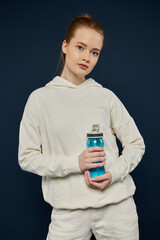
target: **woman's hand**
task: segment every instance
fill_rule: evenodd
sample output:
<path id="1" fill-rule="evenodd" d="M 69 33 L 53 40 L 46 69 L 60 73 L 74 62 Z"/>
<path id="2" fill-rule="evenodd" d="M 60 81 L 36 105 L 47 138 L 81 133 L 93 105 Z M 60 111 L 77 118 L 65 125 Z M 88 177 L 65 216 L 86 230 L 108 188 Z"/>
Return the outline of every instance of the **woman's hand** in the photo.
<path id="1" fill-rule="evenodd" d="M 95 168 L 104 166 L 106 161 L 105 155 L 106 155 L 103 148 L 96 146 L 85 149 L 78 157 L 79 165 L 81 172 L 83 172 L 91 168 Z M 101 161 L 101 163 L 95 163 L 98 162 Z"/>
<path id="2" fill-rule="evenodd" d="M 88 186 L 95 189 L 103 191 L 102 190 L 104 189 L 109 185 L 112 179 L 112 176 L 110 172 L 107 172 L 104 174 L 103 175 L 92 178 L 91 179 L 90 173 L 89 171 L 85 171 L 84 173 L 85 179 L 87 183 Z M 102 180 L 102 182 L 97 182 L 95 181 L 99 181 Z"/>

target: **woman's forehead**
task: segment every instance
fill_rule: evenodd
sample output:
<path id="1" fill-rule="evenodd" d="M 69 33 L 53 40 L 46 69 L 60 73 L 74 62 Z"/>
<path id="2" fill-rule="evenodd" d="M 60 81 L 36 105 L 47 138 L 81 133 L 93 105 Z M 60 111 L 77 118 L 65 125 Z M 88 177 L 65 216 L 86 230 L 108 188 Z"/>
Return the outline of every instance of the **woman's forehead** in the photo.
<path id="1" fill-rule="evenodd" d="M 75 31 L 74 36 L 72 39 L 72 42 L 76 43 L 77 42 L 81 42 L 87 45 L 91 45 L 96 48 L 101 48 L 102 43 L 103 39 L 102 35 L 95 30 L 94 29 L 86 28 L 79 28 Z"/>

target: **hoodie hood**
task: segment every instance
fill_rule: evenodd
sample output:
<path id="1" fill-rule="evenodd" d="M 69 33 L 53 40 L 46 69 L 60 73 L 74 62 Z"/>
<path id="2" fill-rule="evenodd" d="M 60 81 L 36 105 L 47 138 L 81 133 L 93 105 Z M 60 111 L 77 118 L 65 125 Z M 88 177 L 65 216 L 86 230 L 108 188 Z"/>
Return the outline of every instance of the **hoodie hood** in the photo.
<path id="1" fill-rule="evenodd" d="M 76 89 L 84 88 L 93 87 L 104 87 L 93 79 L 91 78 L 89 78 L 87 79 L 79 85 L 76 85 L 63 78 L 59 76 L 55 76 L 52 80 L 45 85 L 45 87 L 50 87 L 54 86 L 59 87 L 66 87 Z"/>

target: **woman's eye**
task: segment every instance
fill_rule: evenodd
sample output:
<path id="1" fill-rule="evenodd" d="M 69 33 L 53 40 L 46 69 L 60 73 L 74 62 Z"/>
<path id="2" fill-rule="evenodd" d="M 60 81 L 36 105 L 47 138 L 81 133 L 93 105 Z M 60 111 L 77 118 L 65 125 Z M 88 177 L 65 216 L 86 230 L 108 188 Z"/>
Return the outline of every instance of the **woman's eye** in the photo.
<path id="1" fill-rule="evenodd" d="M 98 56 L 99 54 L 97 52 L 93 52 L 93 55 Z M 81 50 L 84 48 L 81 46 L 77 46 L 78 49 Z"/>
<path id="2" fill-rule="evenodd" d="M 92 54 L 94 55 L 97 55 L 98 57 L 98 53 L 96 52 L 92 52 L 96 54 Z"/>
<path id="3" fill-rule="evenodd" d="M 78 50 L 82 50 L 79 48 L 84 48 L 81 46 L 76 46 L 80 49 Z"/>

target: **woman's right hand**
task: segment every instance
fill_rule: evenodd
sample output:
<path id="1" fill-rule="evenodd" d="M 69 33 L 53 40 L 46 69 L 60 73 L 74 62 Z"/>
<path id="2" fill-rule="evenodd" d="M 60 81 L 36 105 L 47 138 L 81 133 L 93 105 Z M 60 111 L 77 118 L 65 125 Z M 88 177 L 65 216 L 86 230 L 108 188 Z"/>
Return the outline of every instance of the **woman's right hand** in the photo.
<path id="1" fill-rule="evenodd" d="M 104 166 L 106 161 L 106 158 L 104 156 L 107 154 L 104 151 L 104 149 L 100 147 L 94 146 L 95 147 L 91 147 L 84 150 L 78 157 L 79 165 L 81 172 L 83 172 L 91 168 L 95 168 Z M 98 161 L 102 161 L 102 163 L 94 163 L 96 162 L 100 162 Z"/>

